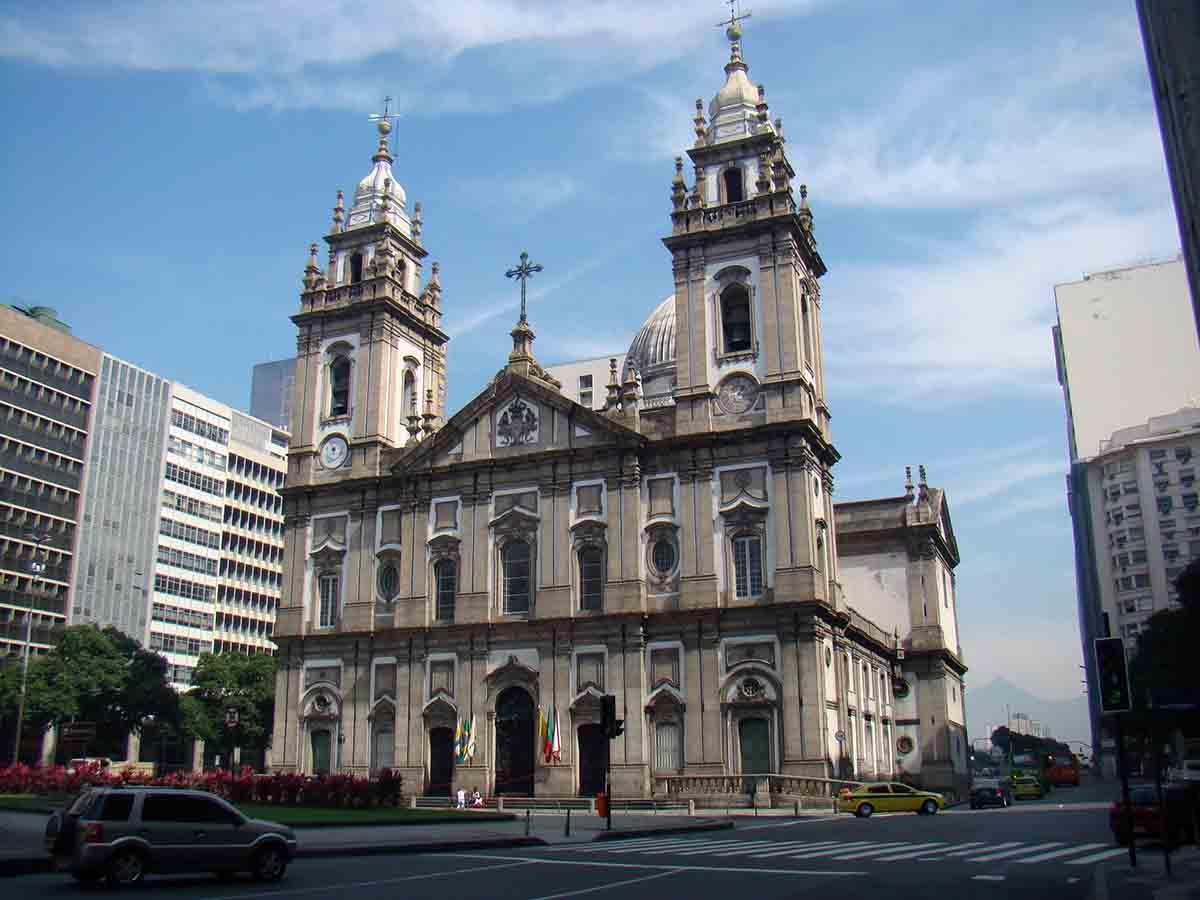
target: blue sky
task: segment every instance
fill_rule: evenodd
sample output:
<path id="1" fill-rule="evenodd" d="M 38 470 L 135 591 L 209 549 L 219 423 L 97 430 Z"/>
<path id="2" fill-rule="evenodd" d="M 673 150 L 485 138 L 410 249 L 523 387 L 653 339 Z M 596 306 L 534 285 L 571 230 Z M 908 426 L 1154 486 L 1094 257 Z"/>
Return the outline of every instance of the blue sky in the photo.
<path id="1" fill-rule="evenodd" d="M 308 244 L 327 232 L 336 188 L 349 192 L 369 169 L 376 136 L 366 117 L 390 93 L 399 109 L 394 168 L 411 201 L 423 200 L 425 244 L 442 267 L 453 408 L 467 401 L 504 362 L 518 293 L 502 275 L 526 247 L 546 271 L 532 285 L 530 313 L 543 363 L 619 351 L 671 286 L 670 259 L 658 239 L 669 231 L 671 159 L 690 145 L 694 99 L 715 94 L 727 55 L 720 2 L 617 3 L 462 0 L 458 3 L 148 2 L 0 6 L 0 187 L 6 298 L 56 307 L 80 337 L 238 407 L 248 404 L 250 366 L 294 352 L 294 313 Z M 753 3 L 743 45 L 753 81 L 765 84 L 772 116 L 783 116 L 791 161 L 807 185 L 828 276 L 822 281 L 825 349 L 841 500 L 901 493 L 904 465 L 922 463 L 949 495 L 963 559 L 959 572 L 960 626 L 974 684 L 1001 673 L 1039 696 L 1068 697 L 1079 691 L 1072 550 L 1064 496 L 1065 424 L 1051 353 L 1052 286 L 1087 271 L 1178 252 L 1177 237 L 1133 2 L 787 2 Z"/>

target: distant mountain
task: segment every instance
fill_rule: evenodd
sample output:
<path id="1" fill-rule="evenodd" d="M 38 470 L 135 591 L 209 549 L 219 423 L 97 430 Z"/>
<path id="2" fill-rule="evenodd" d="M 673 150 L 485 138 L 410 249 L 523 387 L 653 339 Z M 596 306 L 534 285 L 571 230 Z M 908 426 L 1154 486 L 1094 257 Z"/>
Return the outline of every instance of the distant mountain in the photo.
<path id="1" fill-rule="evenodd" d="M 968 684 L 966 694 L 968 734 L 971 740 L 989 737 L 987 725 L 1006 725 L 1006 706 L 1013 713 L 1023 713 L 1047 726 L 1052 737 L 1060 741 L 1075 740 L 1091 743 L 1087 699 L 1082 693 L 1076 698 L 1061 700 L 1046 700 L 1038 697 L 999 676 L 987 684 L 979 687 Z"/>

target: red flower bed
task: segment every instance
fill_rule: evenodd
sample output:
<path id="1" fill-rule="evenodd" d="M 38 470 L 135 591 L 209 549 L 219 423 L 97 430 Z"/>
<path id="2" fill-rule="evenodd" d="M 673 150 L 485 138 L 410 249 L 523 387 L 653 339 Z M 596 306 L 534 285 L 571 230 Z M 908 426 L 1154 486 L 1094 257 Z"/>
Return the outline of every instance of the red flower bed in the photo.
<path id="1" fill-rule="evenodd" d="M 72 769 L 61 766 L 32 767 L 19 764 L 0 769 L 0 794 L 71 795 L 86 786 L 121 785 L 144 785 L 204 790 L 224 797 L 235 803 L 253 802 L 282 805 L 365 807 L 400 804 L 402 778 L 393 770 L 384 770 L 376 780 L 348 774 L 329 774 L 321 776 L 308 776 L 292 773 L 255 774 L 248 765 L 235 774 L 225 770 L 208 770 L 200 772 L 177 772 L 162 776 L 152 776 L 143 771 L 101 767 L 98 763 Z"/>

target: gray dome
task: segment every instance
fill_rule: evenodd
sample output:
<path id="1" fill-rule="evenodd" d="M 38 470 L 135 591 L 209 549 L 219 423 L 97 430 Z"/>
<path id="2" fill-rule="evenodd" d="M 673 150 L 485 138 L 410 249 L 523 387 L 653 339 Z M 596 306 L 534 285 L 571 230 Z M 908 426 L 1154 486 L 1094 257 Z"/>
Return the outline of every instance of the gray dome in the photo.
<path id="1" fill-rule="evenodd" d="M 658 373 L 662 368 L 674 365 L 676 358 L 676 322 L 675 299 L 673 294 L 660 303 L 636 334 L 627 352 L 626 362 L 633 364 L 644 379 Z"/>

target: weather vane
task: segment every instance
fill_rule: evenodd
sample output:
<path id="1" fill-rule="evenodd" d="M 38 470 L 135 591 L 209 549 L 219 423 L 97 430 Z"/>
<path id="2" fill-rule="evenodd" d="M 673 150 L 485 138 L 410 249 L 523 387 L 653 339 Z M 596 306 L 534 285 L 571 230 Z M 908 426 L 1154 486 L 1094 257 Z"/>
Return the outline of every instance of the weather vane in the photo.
<path id="1" fill-rule="evenodd" d="M 741 12 L 739 0 L 725 0 L 730 7 L 730 16 L 728 20 L 717 23 L 716 27 L 725 27 L 727 35 L 731 40 L 735 40 L 740 37 L 741 29 L 739 23 L 740 21 L 751 17 L 751 11 Z"/>
<path id="2" fill-rule="evenodd" d="M 523 324 L 527 322 L 526 301 L 527 280 L 535 273 L 543 271 L 543 266 L 529 262 L 529 254 L 523 251 L 520 256 L 520 264 L 506 272 L 506 277 L 519 279 L 521 284 L 521 310 L 519 322 Z"/>
<path id="3" fill-rule="evenodd" d="M 369 115 L 369 120 L 376 123 L 383 123 L 379 125 L 381 133 L 388 138 L 388 147 L 386 148 L 390 153 L 390 137 L 388 137 L 392 129 L 391 121 L 396 121 L 400 118 L 399 114 L 390 114 L 390 104 L 393 98 L 389 95 L 384 98 L 385 105 L 383 114 L 373 113 Z"/>

